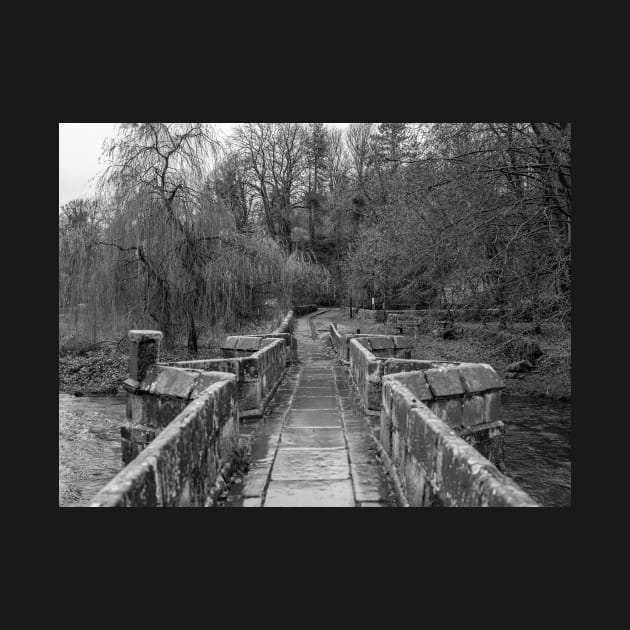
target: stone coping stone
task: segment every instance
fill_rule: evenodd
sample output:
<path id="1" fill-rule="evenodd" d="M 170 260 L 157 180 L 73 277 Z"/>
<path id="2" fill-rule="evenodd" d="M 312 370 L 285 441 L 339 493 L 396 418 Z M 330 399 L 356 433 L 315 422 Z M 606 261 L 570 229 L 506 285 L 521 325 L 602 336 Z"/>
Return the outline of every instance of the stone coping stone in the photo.
<path id="1" fill-rule="evenodd" d="M 463 384 L 467 392 L 472 393 L 493 389 L 503 388 L 505 386 L 503 381 L 492 367 L 488 364 L 462 364 L 458 369 Z"/>
<path id="2" fill-rule="evenodd" d="M 464 394 L 465 390 L 460 377 L 459 368 L 447 367 L 433 368 L 424 371 L 425 378 L 435 397 L 444 396 L 454 396 Z"/>
<path id="3" fill-rule="evenodd" d="M 163 338 L 163 334 L 161 331 L 151 330 L 129 330 L 127 336 L 130 341 L 140 341 L 150 339 L 156 341 L 161 341 Z"/>
<path id="4" fill-rule="evenodd" d="M 412 372 L 405 372 L 390 374 L 383 377 L 383 383 L 394 380 L 399 382 L 410 391 L 414 398 L 421 401 L 429 400 L 433 400 L 433 394 L 423 372 L 419 371 L 414 371 Z"/>
<path id="5" fill-rule="evenodd" d="M 207 371 L 155 364 L 148 368 L 143 379 L 139 384 L 136 392 L 162 396 L 169 396 L 182 399 L 193 399 L 199 396 L 203 391 L 216 382 L 236 378 L 232 373 L 213 371 Z"/>
<path id="6" fill-rule="evenodd" d="M 372 350 L 379 350 L 394 349 L 395 347 L 394 341 L 392 337 L 386 336 L 373 336 L 366 339 L 369 345 L 368 347 Z"/>

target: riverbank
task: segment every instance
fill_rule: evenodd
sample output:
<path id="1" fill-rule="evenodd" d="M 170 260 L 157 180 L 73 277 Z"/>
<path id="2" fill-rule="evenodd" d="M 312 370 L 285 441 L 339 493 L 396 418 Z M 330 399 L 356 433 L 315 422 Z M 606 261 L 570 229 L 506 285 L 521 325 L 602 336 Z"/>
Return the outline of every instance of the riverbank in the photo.
<path id="1" fill-rule="evenodd" d="M 479 322 L 456 322 L 454 338 L 444 339 L 429 331 L 419 332 L 416 337 L 412 337 L 414 345 L 412 358 L 448 361 L 464 361 L 488 363 L 498 372 L 505 382 L 504 394 L 540 397 L 563 401 L 571 401 L 571 335 L 557 326 L 543 325 L 540 334 L 524 336 L 522 332 L 531 328 L 531 324 L 512 323 L 506 330 L 499 330 L 498 322 L 489 322 L 485 325 Z M 539 346 L 542 355 L 534 360 L 532 371 L 514 372 L 507 369 L 521 357 L 514 353 L 513 345 L 504 343 L 506 338 L 530 340 Z M 341 326 L 342 332 L 356 332 L 357 328 L 363 333 L 392 334 L 392 329 L 386 325 L 341 317 L 338 311 L 332 311 L 321 317 Z"/>
<path id="2" fill-rule="evenodd" d="M 128 376 L 128 356 L 125 342 L 121 344 L 78 344 L 59 346 L 59 392 L 83 396 L 115 395 L 122 392 L 122 384 Z M 185 347 L 161 349 L 159 360 L 163 362 L 220 358 L 220 342 L 230 334 L 262 334 L 274 329 L 282 318 L 277 315 L 274 319 L 244 324 L 238 332 L 216 333 L 213 339 L 201 340 L 198 354 L 193 354 Z"/>

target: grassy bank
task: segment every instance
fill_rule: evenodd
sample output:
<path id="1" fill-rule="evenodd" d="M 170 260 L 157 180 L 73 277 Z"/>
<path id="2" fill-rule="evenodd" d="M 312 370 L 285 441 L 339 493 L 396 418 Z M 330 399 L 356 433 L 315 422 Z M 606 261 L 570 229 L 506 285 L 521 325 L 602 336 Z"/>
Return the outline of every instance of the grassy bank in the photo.
<path id="1" fill-rule="evenodd" d="M 414 344 L 413 358 L 452 361 L 464 361 L 488 363 L 501 375 L 506 385 L 504 392 L 510 394 L 539 396 L 560 400 L 571 400 L 571 343 L 570 334 L 557 325 L 543 325 L 539 334 L 522 335 L 532 328 L 532 324 L 518 323 L 508 325 L 506 329 L 500 330 L 498 322 L 489 322 L 485 325 L 479 322 L 455 322 L 455 339 L 442 339 L 429 330 L 421 332 L 413 338 Z M 533 363 L 533 369 L 529 372 L 518 373 L 508 372 L 508 366 L 521 358 L 512 341 L 521 339 L 529 340 L 538 345 L 542 353 Z M 392 334 L 392 329 L 386 325 L 340 317 L 337 311 L 322 316 L 338 324 L 344 332 L 359 330 L 363 333 Z"/>
<path id="2" fill-rule="evenodd" d="M 64 339 L 59 346 L 59 391 L 79 395 L 112 395 L 122 391 L 122 384 L 128 376 L 128 356 L 126 339 L 119 343 L 94 343 L 71 339 Z M 273 330 L 282 318 L 281 313 L 271 318 L 255 322 L 244 323 L 238 331 L 213 330 L 213 335 L 199 340 L 199 353 L 191 354 L 186 347 L 161 348 L 160 353 L 160 362 L 200 359 L 220 358 L 220 343 L 229 334 L 262 334 Z"/>

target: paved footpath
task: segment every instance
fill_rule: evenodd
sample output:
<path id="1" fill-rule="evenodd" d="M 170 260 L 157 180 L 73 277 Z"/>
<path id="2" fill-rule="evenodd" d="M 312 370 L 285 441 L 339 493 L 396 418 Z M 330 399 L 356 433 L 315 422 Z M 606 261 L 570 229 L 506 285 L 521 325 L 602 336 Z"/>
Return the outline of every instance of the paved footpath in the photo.
<path id="1" fill-rule="evenodd" d="M 258 426 L 251 428 L 252 447 L 250 469 L 240 483 L 231 485 L 229 505 L 236 507 L 387 507 L 396 505 L 393 492 L 386 473 L 379 462 L 367 418 L 362 412 L 346 368 L 337 361 L 331 348 L 322 340 L 313 338 L 309 324 L 310 315 L 296 320 L 295 334 L 298 345 L 298 363 L 290 366 L 275 395 L 268 411 Z M 247 435 L 249 426 L 244 424 L 241 433 Z"/>

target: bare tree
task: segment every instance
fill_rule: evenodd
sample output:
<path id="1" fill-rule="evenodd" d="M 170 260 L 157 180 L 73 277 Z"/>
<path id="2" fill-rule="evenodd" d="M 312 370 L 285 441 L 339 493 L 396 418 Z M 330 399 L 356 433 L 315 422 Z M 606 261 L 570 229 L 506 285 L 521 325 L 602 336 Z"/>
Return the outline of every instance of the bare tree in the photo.
<path id="1" fill-rule="evenodd" d="M 301 177 L 305 167 L 305 154 L 304 131 L 300 125 L 295 123 L 248 123 L 235 130 L 232 139 L 233 145 L 239 152 L 249 176 L 248 186 L 257 193 L 262 208 L 264 220 L 268 233 L 288 251 L 290 247 L 290 214 L 292 209 L 300 206 L 298 194 L 301 186 Z"/>
<path id="2" fill-rule="evenodd" d="M 204 250 L 198 246 L 204 239 L 195 233 L 194 224 L 201 212 L 200 192 L 210 164 L 210 159 L 220 150 L 211 126 L 201 123 L 131 123 L 121 125 L 119 135 L 105 146 L 105 154 L 112 162 L 101 179 L 101 190 L 115 190 L 121 203 L 135 202 L 141 210 L 136 219 L 138 241 L 135 245 L 124 247 L 118 243 L 112 243 L 121 249 L 135 251 L 149 278 L 148 310 L 161 327 L 167 337 L 172 333 L 173 323 L 172 313 L 173 287 L 169 281 L 165 263 L 165 252 L 175 257 L 187 275 L 189 290 L 175 301 L 183 305 L 188 327 L 188 343 L 191 350 L 197 352 L 197 334 L 194 316 L 195 303 L 204 284 L 204 279 L 200 269 L 204 256 Z M 147 247 L 147 242 L 160 243 L 159 247 Z"/>
<path id="3" fill-rule="evenodd" d="M 366 198 L 369 198 L 366 188 L 366 183 L 368 172 L 369 157 L 371 149 L 371 143 L 373 123 L 351 123 L 347 129 L 345 137 L 346 143 L 348 149 L 357 187 L 363 193 Z"/>

